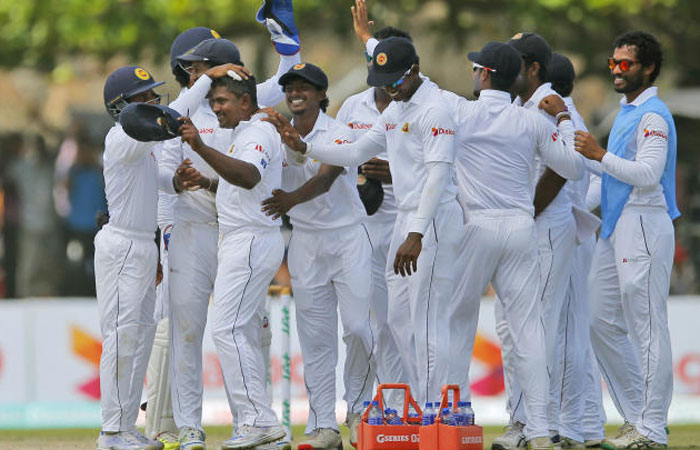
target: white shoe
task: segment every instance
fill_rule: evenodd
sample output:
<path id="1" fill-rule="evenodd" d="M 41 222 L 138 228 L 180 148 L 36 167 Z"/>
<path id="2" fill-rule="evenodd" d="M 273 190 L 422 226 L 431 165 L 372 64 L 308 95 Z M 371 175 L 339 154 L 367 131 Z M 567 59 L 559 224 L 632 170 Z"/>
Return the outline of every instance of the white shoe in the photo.
<path id="1" fill-rule="evenodd" d="M 164 444 L 159 441 L 150 439 L 138 430 L 135 430 L 130 432 L 133 437 L 138 441 L 144 445 L 143 450 L 164 450 Z"/>
<path id="2" fill-rule="evenodd" d="M 106 433 L 100 432 L 97 442 L 97 450 L 144 450 L 145 448 L 143 443 L 137 440 L 135 436 L 128 432 Z"/>
<path id="3" fill-rule="evenodd" d="M 559 444 L 561 449 L 585 449 L 586 447 L 583 442 L 577 441 L 573 439 L 564 436 L 560 436 Z"/>
<path id="4" fill-rule="evenodd" d="M 628 432 L 619 438 L 604 441 L 601 446 L 606 449 L 612 450 L 617 449 L 644 449 L 667 448 L 667 445 L 653 441 L 640 433 L 635 427 L 629 432 Z"/>
<path id="5" fill-rule="evenodd" d="M 179 443 L 179 439 L 178 435 L 170 431 L 164 431 L 157 434 L 154 438 L 157 441 L 161 442 L 164 446 L 163 450 L 179 450 L 180 447 Z"/>
<path id="6" fill-rule="evenodd" d="M 494 450 L 511 450 L 519 448 L 523 448 L 527 446 L 523 430 L 525 425 L 516 421 L 508 426 L 508 429 L 505 434 L 494 439 L 491 449 Z"/>
<path id="7" fill-rule="evenodd" d="M 205 450 L 206 448 L 205 442 L 206 436 L 204 432 L 198 429 L 190 427 L 184 427 L 180 429 L 179 438 L 179 450 Z"/>
<path id="8" fill-rule="evenodd" d="M 357 440 L 358 428 L 361 422 L 361 413 L 348 413 L 346 419 L 346 424 L 350 431 L 349 441 L 352 446 L 357 447 Z"/>
<path id="9" fill-rule="evenodd" d="M 337 430 L 329 428 L 322 428 L 314 431 L 310 438 L 298 445 L 298 450 L 342 450 L 342 439 L 339 432 Z"/>
<path id="10" fill-rule="evenodd" d="M 552 442 L 550 437 L 538 437 L 532 439 L 528 441 L 527 446 L 528 450 L 550 450 L 554 449 L 554 445 Z"/>
<path id="11" fill-rule="evenodd" d="M 603 442 L 603 439 L 586 439 L 584 442 L 585 447 L 588 448 L 599 448 Z"/>
<path id="12" fill-rule="evenodd" d="M 227 450 L 249 448 L 258 446 L 282 439 L 286 433 L 284 429 L 279 425 L 268 427 L 256 427 L 245 424 L 239 427 L 238 433 L 227 440 L 222 445 L 222 450 Z"/>
<path id="13" fill-rule="evenodd" d="M 256 450 L 292 450 L 291 443 L 285 440 L 281 440 L 274 442 L 265 444 L 257 446 L 252 449 Z"/>

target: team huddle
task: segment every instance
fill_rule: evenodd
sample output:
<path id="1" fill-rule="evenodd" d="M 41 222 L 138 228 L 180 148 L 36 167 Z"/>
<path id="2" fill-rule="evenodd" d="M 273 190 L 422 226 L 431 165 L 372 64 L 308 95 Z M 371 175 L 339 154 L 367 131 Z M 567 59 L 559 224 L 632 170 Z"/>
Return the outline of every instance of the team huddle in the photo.
<path id="1" fill-rule="evenodd" d="M 104 172 L 109 219 L 95 239 L 95 270 L 103 348 L 100 365 L 102 428 L 96 447 L 102 450 L 173 449 L 204 450 L 206 437 L 202 425 L 202 340 L 211 300 L 213 336 L 234 421 L 232 436 L 221 449 L 290 449 L 268 393 L 270 331 L 265 304 L 267 290 L 286 254 L 280 219 L 287 214 L 293 228 L 287 254 L 310 410 L 302 449 L 342 449 L 342 441 L 335 415 L 339 317 L 346 351 L 343 380 L 351 445 L 356 443 L 360 419 L 377 383 L 406 382 L 420 405 L 440 399 L 441 386 L 454 383 L 469 398 L 469 369 L 483 293 L 490 284 L 496 292 L 496 330 L 501 342 L 510 420 L 507 432 L 493 441 L 492 449 L 607 448 L 665 448 L 667 416 L 672 390 L 671 348 L 666 309 L 674 245 L 676 136 L 673 120 L 653 85 L 662 65 L 662 50 L 653 35 L 635 30 L 617 38 L 608 62 L 615 90 L 624 95 L 605 150 L 588 131 L 570 96 L 575 78 L 573 64 L 536 33 L 518 33 L 506 43 L 492 42 L 467 55 L 473 70 L 474 102 L 440 87 L 423 74 L 410 34 L 389 26 L 371 35 L 364 0 L 357 0 L 352 10 L 355 32 L 366 48 L 368 89 L 345 100 L 335 119 L 327 115 L 329 78 L 320 67 L 302 60 L 291 0 L 266 0 L 257 17 L 269 30 L 280 59 L 276 74 L 260 84 L 245 66 L 237 46 L 206 27 L 190 28 L 176 37 L 170 51 L 171 70 L 182 90 L 167 108 L 153 89 L 161 85 L 141 66 L 125 66 L 110 74 L 104 88 L 105 106 L 116 123 L 105 138 Z M 624 422 L 616 437 L 605 438 L 601 385 L 603 379 Z M 149 372 L 145 435 L 135 428 L 145 374 Z M 404 400 L 390 393 L 384 398 L 388 406 L 400 408 Z M 270 107 L 285 101 L 292 121 Z M 590 212 L 600 206 L 602 220 Z"/>

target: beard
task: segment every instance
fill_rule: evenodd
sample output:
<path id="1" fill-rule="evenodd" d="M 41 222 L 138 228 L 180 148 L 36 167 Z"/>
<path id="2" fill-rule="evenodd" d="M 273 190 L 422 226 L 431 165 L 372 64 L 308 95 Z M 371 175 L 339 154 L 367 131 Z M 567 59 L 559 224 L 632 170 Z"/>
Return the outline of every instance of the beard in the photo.
<path id="1" fill-rule="evenodd" d="M 615 91 L 622 94 L 637 91 L 642 87 L 644 83 L 644 78 L 641 69 L 636 76 L 630 74 L 626 75 L 622 74 L 622 78 L 626 83 L 620 87 L 614 86 Z M 616 78 L 613 76 L 613 80 Z"/>

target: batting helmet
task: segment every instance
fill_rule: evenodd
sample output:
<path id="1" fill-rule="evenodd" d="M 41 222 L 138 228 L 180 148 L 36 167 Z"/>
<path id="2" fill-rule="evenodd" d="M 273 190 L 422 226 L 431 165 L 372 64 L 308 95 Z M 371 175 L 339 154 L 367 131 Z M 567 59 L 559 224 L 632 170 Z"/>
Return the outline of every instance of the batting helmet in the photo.
<path id="1" fill-rule="evenodd" d="M 170 54 L 170 63 L 172 72 L 176 79 L 182 86 L 186 86 L 190 77 L 183 69 L 179 67 L 177 57 L 196 47 L 200 43 L 205 40 L 214 38 L 217 39 L 221 37 L 215 30 L 205 27 L 195 27 L 184 31 L 177 36 L 171 45 Z"/>
<path id="2" fill-rule="evenodd" d="M 126 66 L 118 69 L 109 75 L 105 83 L 103 95 L 104 95 L 104 103 L 108 113 L 116 122 L 120 113 L 126 106 L 129 102 L 129 98 L 164 84 L 164 82 L 158 82 L 154 80 L 150 73 L 141 67 L 137 66 Z"/>

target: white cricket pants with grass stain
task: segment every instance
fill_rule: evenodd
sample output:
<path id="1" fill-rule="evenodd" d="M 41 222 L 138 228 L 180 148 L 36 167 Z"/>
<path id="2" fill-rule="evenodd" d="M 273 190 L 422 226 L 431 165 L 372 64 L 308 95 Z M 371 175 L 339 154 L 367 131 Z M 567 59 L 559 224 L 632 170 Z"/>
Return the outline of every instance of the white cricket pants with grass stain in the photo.
<path id="1" fill-rule="evenodd" d="M 456 281 L 458 247 L 464 231 L 462 207 L 455 200 L 439 205 L 436 215 L 422 239 L 422 249 L 417 262 L 417 271 L 409 276 L 403 277 L 394 273 L 393 265 L 397 251 L 408 235 L 408 224 L 413 210 L 399 210 L 394 228 L 387 260 L 386 271 L 389 301 L 388 306 L 388 321 L 405 367 L 413 396 L 421 406 L 428 401 L 439 401 L 442 386 L 447 383 L 451 357 L 449 323 L 450 306 Z"/>
<path id="2" fill-rule="evenodd" d="M 279 422 L 271 406 L 271 402 L 267 389 L 267 369 L 263 352 L 263 333 L 260 324 L 269 285 L 280 266 L 284 255 L 284 240 L 278 227 L 250 227 L 222 233 L 219 244 L 218 263 L 212 309 L 212 335 L 220 360 L 229 406 L 238 426 L 247 425 L 258 427 L 278 426 Z"/>
<path id="3" fill-rule="evenodd" d="M 623 211 L 610 238 L 599 239 L 594 255 L 590 283 L 593 321 L 591 327 L 592 343 L 610 390 L 624 410 L 637 408 L 638 415 L 631 420 L 640 433 L 656 442 L 667 444 L 666 426 L 673 385 L 673 371 L 667 307 L 674 250 L 674 227 L 666 211 L 661 208 L 626 207 Z M 625 353 L 633 353 L 639 363 L 634 368 Z"/>
<path id="4" fill-rule="evenodd" d="M 217 271 L 218 227 L 213 224 L 182 222 L 174 225 L 171 234 L 169 249 L 170 330 L 170 375 L 173 416 L 178 429 L 187 426 L 201 430 L 203 381 L 202 376 L 202 344 L 208 309 Z"/>
<path id="5" fill-rule="evenodd" d="M 459 264 L 460 272 L 457 290 L 460 296 L 452 306 L 450 325 L 453 359 L 450 370 L 451 376 L 450 382 L 458 382 L 461 388 L 469 382 L 459 376 L 468 372 L 478 316 L 479 303 L 483 292 L 491 281 L 497 295 L 497 308 L 500 312 L 505 333 L 514 337 L 510 354 L 514 378 L 522 387 L 522 407 L 529 419 L 525 431 L 527 439 L 549 435 L 547 415 L 548 383 L 546 362 L 544 329 L 541 320 L 541 307 L 539 281 L 539 264 L 535 224 L 529 213 L 518 210 L 484 210 L 470 211 Z"/>
<path id="6" fill-rule="evenodd" d="M 388 256 L 395 220 L 379 221 L 368 220 L 365 224 L 369 237 L 372 249 L 372 276 L 373 292 L 370 304 L 372 323 L 375 333 L 375 352 L 377 384 L 388 383 L 408 383 L 407 374 L 399 354 L 399 346 L 407 344 L 409 340 L 396 341 L 391 331 L 388 319 L 388 294 L 386 278 L 386 271 Z M 386 392 L 384 400 L 393 408 L 399 409 L 403 407 L 404 393 L 398 389 Z"/>
<path id="7" fill-rule="evenodd" d="M 147 366 L 153 342 L 156 325 L 154 318 L 155 294 L 155 283 L 158 250 L 154 241 L 155 234 L 124 230 L 108 224 L 95 237 L 95 278 L 101 331 L 103 339 L 100 366 L 100 378 L 102 421 L 102 430 L 108 432 L 127 431 L 135 429 Z"/>
<path id="8" fill-rule="evenodd" d="M 338 356 L 338 310 L 343 328 L 343 341 L 346 347 L 346 358 L 344 368 L 345 398 L 349 412 L 360 413 L 363 409 L 363 402 L 371 399 L 374 376 L 373 352 L 375 340 L 370 322 L 370 300 L 372 292 L 371 257 L 371 246 L 365 225 L 359 224 L 337 229 L 323 230 L 303 230 L 297 227 L 293 231 L 289 242 L 288 261 L 295 303 L 297 327 L 304 366 L 304 378 L 309 399 L 310 411 L 306 426 L 306 434 L 318 428 L 329 428 L 338 429 L 335 413 L 336 400 L 335 387 L 335 372 Z"/>

